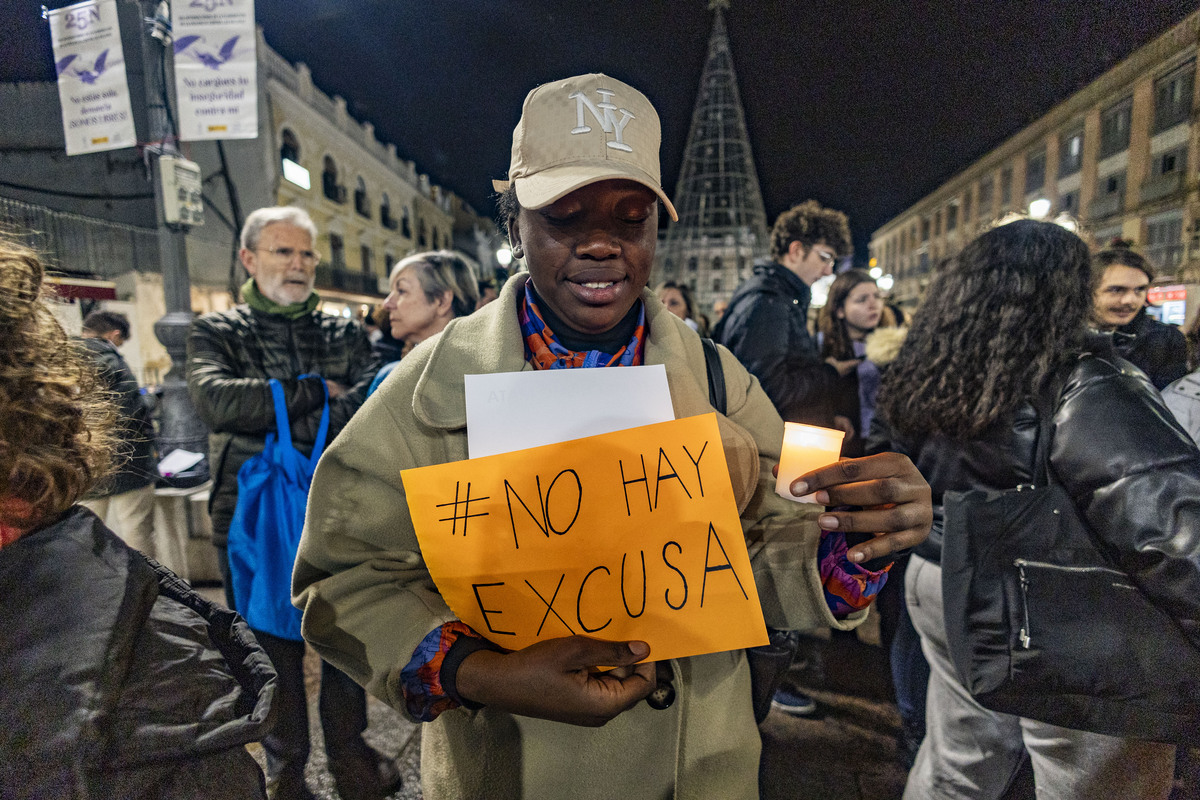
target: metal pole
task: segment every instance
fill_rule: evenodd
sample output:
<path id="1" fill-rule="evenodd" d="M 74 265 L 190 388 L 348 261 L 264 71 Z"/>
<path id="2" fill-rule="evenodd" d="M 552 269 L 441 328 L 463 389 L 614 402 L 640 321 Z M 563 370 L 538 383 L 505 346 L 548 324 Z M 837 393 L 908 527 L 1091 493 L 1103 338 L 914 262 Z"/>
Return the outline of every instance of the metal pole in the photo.
<path id="1" fill-rule="evenodd" d="M 151 145 L 146 149 L 152 171 L 166 314 L 153 325 L 156 335 L 170 356 L 172 364 L 161 385 L 159 445 L 161 458 L 177 448 L 207 454 L 207 429 L 198 417 L 187 390 L 186 379 L 186 342 L 193 318 L 186 248 L 187 225 L 167 223 L 164 216 L 162 169 L 161 155 L 177 155 L 176 134 L 170 113 L 164 48 L 169 47 L 169 41 L 161 37 L 162 23 L 154 20 L 167 6 L 154 0 L 130 0 L 138 3 L 149 30 L 141 37 L 144 86 L 146 94 L 147 128 Z M 181 488 L 202 483 L 208 479 L 208 465 L 205 459 L 192 473 L 177 478 L 174 483 Z"/>

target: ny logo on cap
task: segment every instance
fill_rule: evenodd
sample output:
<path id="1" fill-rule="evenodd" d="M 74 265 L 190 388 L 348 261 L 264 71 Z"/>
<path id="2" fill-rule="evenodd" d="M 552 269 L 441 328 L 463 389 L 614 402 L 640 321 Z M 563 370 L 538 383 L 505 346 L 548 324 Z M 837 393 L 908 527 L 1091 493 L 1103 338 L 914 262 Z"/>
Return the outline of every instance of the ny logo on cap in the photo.
<path id="1" fill-rule="evenodd" d="M 600 97 L 600 103 L 594 103 L 582 92 L 572 92 L 568 98 L 576 100 L 577 124 L 571 131 L 571 135 L 589 133 L 593 129 L 585 123 L 585 108 L 589 111 L 605 133 L 614 135 L 616 139 L 606 142 L 607 147 L 627 152 L 633 152 L 633 148 L 623 142 L 623 130 L 629 120 L 636 117 L 626 109 L 618 107 L 609 100 L 615 93 L 609 90 L 597 89 L 597 93 Z M 622 114 L 620 121 L 616 121 L 615 110 Z"/>

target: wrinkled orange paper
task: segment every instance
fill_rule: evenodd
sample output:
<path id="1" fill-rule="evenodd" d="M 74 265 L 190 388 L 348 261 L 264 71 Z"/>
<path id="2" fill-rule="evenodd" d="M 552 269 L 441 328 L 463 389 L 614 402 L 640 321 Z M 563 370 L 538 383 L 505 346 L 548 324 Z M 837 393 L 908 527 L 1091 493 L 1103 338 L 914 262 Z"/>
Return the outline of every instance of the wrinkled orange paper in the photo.
<path id="1" fill-rule="evenodd" d="M 541 640 L 579 634 L 610 640 L 643 640 L 650 644 L 653 661 L 765 644 L 767 636 L 714 413 L 493 456 L 407 470 L 402 475 L 412 519 L 429 571 L 452 611 L 475 630 L 506 649 L 520 649 Z"/>

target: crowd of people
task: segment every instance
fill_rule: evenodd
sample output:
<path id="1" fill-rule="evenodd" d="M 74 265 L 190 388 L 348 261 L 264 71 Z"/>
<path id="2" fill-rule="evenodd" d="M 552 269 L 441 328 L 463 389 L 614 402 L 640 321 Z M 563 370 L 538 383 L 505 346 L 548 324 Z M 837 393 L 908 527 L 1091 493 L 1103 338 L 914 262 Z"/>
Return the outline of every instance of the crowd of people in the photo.
<path id="1" fill-rule="evenodd" d="M 508 180 L 496 182 L 499 216 L 521 268 L 498 288 L 454 251 L 415 253 L 393 266 L 387 299 L 364 325 L 319 311 L 317 227 L 302 209 L 278 206 L 252 212 L 241 231 L 242 305 L 196 318 L 188 342 L 187 381 L 198 414 L 210 429 L 211 522 L 229 608 L 238 611 L 235 570 L 255 568 L 229 557 L 245 465 L 275 443 L 278 410 L 286 410 L 291 445 L 307 457 L 329 439 L 310 486 L 291 584 L 272 589 L 303 612 L 300 639 L 250 627 L 235 613 L 207 603 L 157 563 L 146 509 L 155 477 L 150 411 L 118 349 L 129 335 L 128 320 L 107 312 L 90 315 L 74 348 L 41 304 L 41 267 L 33 253 L 0 239 L 0 419 L 0 619 L 9 636 L 0 648 L 0 707 L 11 724 L 0 735 L 0 796 L 312 798 L 304 773 L 311 749 L 304 668 L 306 645 L 321 655 L 318 709 L 331 775 L 343 800 L 382 800 L 401 786 L 397 765 L 365 743 L 367 691 L 422 725 L 422 792 L 427 799 L 495 797 L 757 798 L 761 747 L 744 650 L 659 661 L 646 642 L 567 636 L 512 652 L 456 617 L 429 573 L 406 499 L 402 470 L 467 459 L 465 375 L 663 364 L 677 419 L 714 411 L 713 375 L 703 336 L 716 341 L 723 392 L 718 424 L 767 628 L 799 635 L 800 658 L 817 659 L 813 634 L 856 627 L 877 606 L 903 721 L 900 749 L 911 767 L 905 798 L 1001 798 L 1021 762 L 1030 760 L 1039 797 L 1168 797 L 1176 744 L 1074 729 L 987 709 L 969 692 L 951 659 L 943 620 L 942 545 L 964 533 L 945 523 L 946 494 L 970 489 L 1007 490 L 1033 481 L 1039 451 L 1110 555 L 1200 649 L 1200 379 L 1197 325 L 1188 339 L 1146 313 L 1153 266 L 1126 241 L 1094 254 L 1079 235 L 1055 223 L 1020 219 L 995 226 L 939 266 L 924 303 L 907 318 L 863 269 L 838 273 L 812 325 L 812 286 L 852 252 L 848 218 L 811 200 L 783 212 L 772 227 L 770 253 L 709 319 L 683 282 L 649 287 L 661 213 L 676 214 L 660 180 L 658 114 L 643 93 L 612 77 L 592 73 L 541 85 L 527 94 L 513 139 Z M 813 493 L 820 506 L 788 501 L 773 486 L 786 420 L 844 431 L 843 460 L 801 476 L 789 487 L 795 499 Z M 815 701 L 786 684 L 776 692 L 774 707 L 799 716 L 815 711 Z M 593 97 L 625 112 L 621 125 L 581 125 Z M 240 745 L 262 741 L 265 777 Z M 64 626 L 61 607 L 87 607 L 88 614 Z M 33 683 L 44 687 L 36 715 L 27 708 Z M 87 581 L 54 580 L 63 563 Z"/>

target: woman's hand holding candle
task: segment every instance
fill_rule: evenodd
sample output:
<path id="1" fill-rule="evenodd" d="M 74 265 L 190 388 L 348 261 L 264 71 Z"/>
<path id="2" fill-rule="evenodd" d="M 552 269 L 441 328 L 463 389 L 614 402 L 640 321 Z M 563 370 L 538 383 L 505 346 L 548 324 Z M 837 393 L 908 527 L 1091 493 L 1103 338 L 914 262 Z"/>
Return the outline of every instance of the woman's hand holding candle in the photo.
<path id="1" fill-rule="evenodd" d="M 851 533 L 871 533 L 874 538 L 851 548 L 847 556 L 851 562 L 860 563 L 917 545 L 928 536 L 932 522 L 931 492 L 929 486 L 908 457 L 894 452 L 860 458 L 841 460 L 799 475 L 790 485 L 790 493 L 797 498 L 810 494 L 816 502 L 829 506 L 860 506 L 860 511 L 826 511 L 818 520 L 823 529 Z"/>

